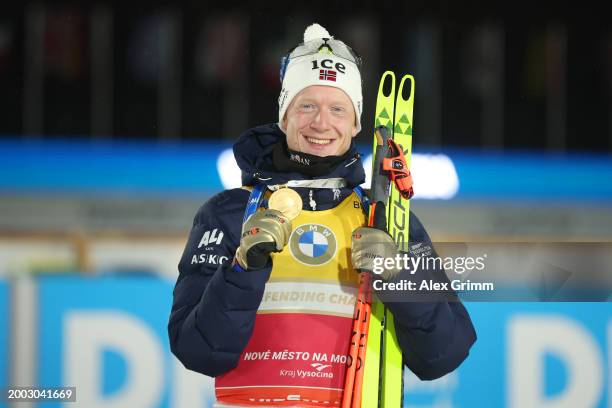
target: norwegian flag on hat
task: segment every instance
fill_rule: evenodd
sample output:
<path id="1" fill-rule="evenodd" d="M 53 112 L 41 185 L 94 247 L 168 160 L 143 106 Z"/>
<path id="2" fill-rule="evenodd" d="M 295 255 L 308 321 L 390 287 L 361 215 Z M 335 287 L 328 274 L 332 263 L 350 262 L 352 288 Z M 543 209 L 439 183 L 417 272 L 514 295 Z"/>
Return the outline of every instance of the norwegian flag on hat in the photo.
<path id="1" fill-rule="evenodd" d="M 336 82 L 336 78 L 337 74 L 336 71 L 332 70 L 324 69 L 320 69 L 319 72 L 319 79 L 322 80 L 326 80 Z"/>

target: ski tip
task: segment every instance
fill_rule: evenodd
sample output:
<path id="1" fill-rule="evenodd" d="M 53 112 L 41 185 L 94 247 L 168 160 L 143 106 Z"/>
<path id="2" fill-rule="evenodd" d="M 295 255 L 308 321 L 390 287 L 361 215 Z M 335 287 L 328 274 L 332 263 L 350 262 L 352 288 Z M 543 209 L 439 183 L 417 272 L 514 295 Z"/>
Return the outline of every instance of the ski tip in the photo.
<path id="1" fill-rule="evenodd" d="M 382 96 L 393 99 L 395 95 L 395 83 L 396 85 L 395 73 L 392 71 L 385 71 L 381 77 L 379 85 L 379 89 L 378 91 L 379 97 Z M 390 82 L 387 87 L 388 93 L 384 93 L 385 83 L 389 80 Z"/>
<path id="2" fill-rule="evenodd" d="M 414 98 L 415 84 L 415 80 L 413 75 L 409 74 L 405 74 L 402 78 L 400 82 L 399 89 L 397 96 L 398 101 L 407 102 Z M 408 85 L 409 83 L 409 97 L 405 100 L 403 96 L 404 94 L 404 87 Z"/>

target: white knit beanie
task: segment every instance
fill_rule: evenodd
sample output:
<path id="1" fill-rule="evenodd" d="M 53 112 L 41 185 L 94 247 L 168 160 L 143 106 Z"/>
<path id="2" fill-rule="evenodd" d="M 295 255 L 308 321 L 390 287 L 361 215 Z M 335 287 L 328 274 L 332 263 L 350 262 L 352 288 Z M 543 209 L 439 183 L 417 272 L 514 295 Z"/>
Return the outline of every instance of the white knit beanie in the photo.
<path id="1" fill-rule="evenodd" d="M 360 72 L 356 63 L 347 59 L 339 57 L 330 53 L 321 52 L 313 54 L 305 55 L 289 59 L 285 69 L 279 100 L 279 126 L 282 131 L 286 132 L 282 124 L 285 113 L 292 100 L 300 91 L 309 86 L 316 85 L 321 85 L 335 87 L 344 91 L 352 101 L 355 112 L 357 133 L 361 130 L 360 120 L 363 107 L 363 103 Z M 304 35 L 304 43 L 319 39 L 333 39 L 325 28 L 316 23 L 306 28 Z"/>

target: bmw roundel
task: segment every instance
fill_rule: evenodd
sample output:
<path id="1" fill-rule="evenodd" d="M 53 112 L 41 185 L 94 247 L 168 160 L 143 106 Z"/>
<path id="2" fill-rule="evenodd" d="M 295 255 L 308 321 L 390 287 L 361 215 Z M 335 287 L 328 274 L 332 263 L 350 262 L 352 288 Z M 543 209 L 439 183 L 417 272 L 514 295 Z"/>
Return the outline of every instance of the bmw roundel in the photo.
<path id="1" fill-rule="evenodd" d="M 292 256 L 300 262 L 307 265 L 316 266 L 322 265 L 333 259 L 336 253 L 337 243 L 334 233 L 326 226 L 319 224 L 304 224 L 297 227 L 292 234 L 289 241 L 289 246 Z"/>

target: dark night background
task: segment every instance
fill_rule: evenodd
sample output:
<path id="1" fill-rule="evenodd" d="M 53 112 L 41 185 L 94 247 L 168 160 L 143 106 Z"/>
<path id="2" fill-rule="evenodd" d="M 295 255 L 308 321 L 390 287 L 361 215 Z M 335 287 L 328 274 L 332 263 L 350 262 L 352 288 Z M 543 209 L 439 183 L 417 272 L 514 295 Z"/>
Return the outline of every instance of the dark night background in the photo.
<path id="1" fill-rule="evenodd" d="M 367 130 L 373 110 L 378 79 L 387 68 L 416 77 L 415 145 L 491 147 L 563 150 L 610 151 L 612 140 L 612 33 L 607 15 L 601 9 L 554 4 L 458 2 L 330 2 L 327 9 L 279 3 L 265 6 L 232 6 L 192 1 L 172 4 L 107 2 L 88 3 L 48 1 L 5 6 L 0 21 L 0 134 L 6 137 L 52 138 L 233 139 L 248 126 L 275 121 L 279 88 L 278 65 L 283 52 L 300 42 L 305 25 L 317 21 L 363 56 L 365 110 L 362 120 Z M 369 132 L 361 132 L 361 142 L 369 138 Z"/>

